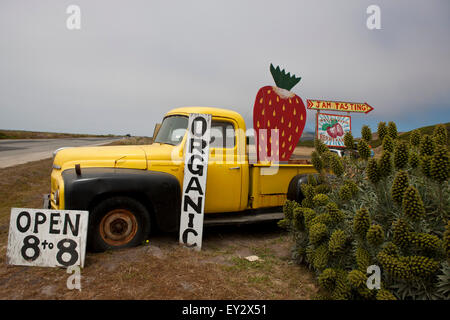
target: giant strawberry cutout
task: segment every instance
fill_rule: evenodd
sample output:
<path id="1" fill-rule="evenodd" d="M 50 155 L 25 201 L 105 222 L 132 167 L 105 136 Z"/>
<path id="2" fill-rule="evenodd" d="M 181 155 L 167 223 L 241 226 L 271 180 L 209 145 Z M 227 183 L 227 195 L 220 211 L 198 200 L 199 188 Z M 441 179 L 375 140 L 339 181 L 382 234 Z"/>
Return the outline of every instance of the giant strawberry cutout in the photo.
<path id="1" fill-rule="evenodd" d="M 301 79 L 287 73 L 278 67 L 275 69 L 271 63 L 270 71 L 275 82 L 276 86 L 265 86 L 259 89 L 255 101 L 253 113 L 253 125 L 256 135 L 256 141 L 258 161 L 268 161 L 276 159 L 280 161 L 288 161 L 296 146 L 302 134 L 306 120 L 306 110 L 302 100 L 299 96 L 290 91 Z"/>

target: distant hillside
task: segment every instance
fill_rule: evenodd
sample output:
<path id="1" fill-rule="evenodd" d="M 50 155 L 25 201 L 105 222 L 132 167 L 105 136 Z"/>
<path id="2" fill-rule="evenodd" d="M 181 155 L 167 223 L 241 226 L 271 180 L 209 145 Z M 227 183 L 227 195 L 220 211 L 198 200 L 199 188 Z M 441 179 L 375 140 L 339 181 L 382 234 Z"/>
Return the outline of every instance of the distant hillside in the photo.
<path id="1" fill-rule="evenodd" d="M 113 137 L 116 135 L 100 135 L 78 134 L 65 133 L 43 132 L 28 131 L 20 130 L 6 130 L 0 129 L 0 139 L 46 139 L 69 138 L 73 138 L 96 137 Z"/>
<path id="2" fill-rule="evenodd" d="M 426 135 L 424 134 L 432 135 L 436 125 L 430 125 L 432 126 L 428 126 L 419 128 L 421 135 Z M 371 141 L 371 146 L 374 148 L 380 146 L 382 142 L 378 139 L 378 134 L 374 133 L 372 136 L 374 140 Z M 411 133 L 414 130 L 411 130 L 411 131 L 399 133 L 399 140 L 408 141 L 409 141 Z M 450 122 L 444 124 L 447 130 L 447 135 L 450 139 Z M 447 146 L 449 146 L 449 140 L 447 140 Z"/>

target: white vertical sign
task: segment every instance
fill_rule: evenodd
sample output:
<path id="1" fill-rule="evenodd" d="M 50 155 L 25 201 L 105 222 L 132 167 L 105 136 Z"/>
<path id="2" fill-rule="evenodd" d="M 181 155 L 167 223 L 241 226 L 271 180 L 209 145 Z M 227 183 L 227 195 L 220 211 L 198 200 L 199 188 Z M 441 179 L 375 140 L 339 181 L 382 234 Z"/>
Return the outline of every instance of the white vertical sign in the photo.
<path id="1" fill-rule="evenodd" d="M 182 202 L 180 222 L 180 233 L 179 242 L 189 247 L 193 247 L 197 250 L 201 250 L 206 189 L 207 172 L 209 155 L 210 132 L 211 124 L 211 115 L 207 114 L 189 114 L 188 133 L 185 149 L 185 161 L 184 176 L 182 194 Z"/>

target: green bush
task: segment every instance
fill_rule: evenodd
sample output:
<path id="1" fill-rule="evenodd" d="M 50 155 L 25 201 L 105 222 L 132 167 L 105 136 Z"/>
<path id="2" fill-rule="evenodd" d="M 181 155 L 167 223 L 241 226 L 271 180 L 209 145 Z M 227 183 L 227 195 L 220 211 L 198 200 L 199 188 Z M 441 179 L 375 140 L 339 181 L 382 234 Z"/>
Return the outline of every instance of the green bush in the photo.
<path id="1" fill-rule="evenodd" d="M 389 139 L 394 147 L 391 152 L 387 146 L 379 160 L 365 158 L 355 159 L 348 156 L 341 158 L 329 157 L 329 169 L 322 167 L 317 179 L 308 179 L 308 184 L 301 185 L 305 199 L 299 204 L 288 200 L 284 206 L 285 218 L 281 224 L 291 232 L 295 241 L 294 251 L 299 262 L 306 263 L 316 274 L 325 299 L 357 299 L 385 300 L 408 299 L 449 299 L 450 266 L 450 214 L 449 157 L 447 146 L 442 143 L 447 137 L 440 128 L 434 134 L 420 138 L 420 134 L 412 133 L 410 142 L 397 143 L 398 135 L 395 124 L 390 123 L 388 127 L 384 124 L 378 125 L 378 134 L 389 146 Z M 381 270 L 381 289 L 370 289 L 366 287 L 367 267 L 377 265 Z M 316 161 L 320 162 L 327 152 L 318 152 Z M 357 147 L 363 151 L 365 141 L 361 140 Z M 338 172 L 328 176 L 328 170 Z"/>

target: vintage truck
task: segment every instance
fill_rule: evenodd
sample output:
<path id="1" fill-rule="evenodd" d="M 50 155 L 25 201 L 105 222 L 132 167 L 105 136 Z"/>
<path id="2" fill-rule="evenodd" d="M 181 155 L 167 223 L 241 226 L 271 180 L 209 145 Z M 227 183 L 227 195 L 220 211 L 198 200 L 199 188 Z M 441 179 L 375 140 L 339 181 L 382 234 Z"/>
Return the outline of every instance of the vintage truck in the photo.
<path id="1" fill-rule="evenodd" d="M 179 229 L 181 205 L 181 187 L 183 183 L 184 163 L 184 154 L 189 114 L 194 113 L 212 114 L 211 137 L 205 200 L 205 224 L 237 223 L 246 221 L 282 218 L 282 206 L 287 198 L 300 201 L 302 197 L 300 186 L 306 179 L 306 175 L 316 172 L 311 164 L 292 161 L 277 164 L 269 163 L 251 163 L 251 147 L 244 120 L 239 113 L 224 109 L 205 107 L 185 107 L 172 110 L 165 115 L 153 144 L 149 145 L 86 147 L 67 148 L 55 151 L 51 179 L 51 192 L 48 196 L 48 207 L 55 209 L 89 210 L 88 247 L 89 251 L 103 251 L 108 249 L 135 246 L 146 240 L 150 232 L 155 227 L 165 232 L 175 232 Z"/>

